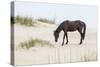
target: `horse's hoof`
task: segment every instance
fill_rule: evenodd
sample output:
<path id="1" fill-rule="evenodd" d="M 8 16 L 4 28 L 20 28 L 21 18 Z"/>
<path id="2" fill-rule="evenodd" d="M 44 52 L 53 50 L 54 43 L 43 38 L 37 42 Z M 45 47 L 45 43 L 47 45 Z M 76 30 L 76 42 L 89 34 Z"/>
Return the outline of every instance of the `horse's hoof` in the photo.
<path id="1" fill-rule="evenodd" d="M 65 44 L 68 45 L 68 43 Z"/>
<path id="2" fill-rule="evenodd" d="M 80 46 L 82 43 L 79 43 Z"/>
<path id="3" fill-rule="evenodd" d="M 68 44 L 69 43 L 65 44 L 68 45 Z"/>
<path id="4" fill-rule="evenodd" d="M 62 46 L 64 45 L 63 43 Z"/>

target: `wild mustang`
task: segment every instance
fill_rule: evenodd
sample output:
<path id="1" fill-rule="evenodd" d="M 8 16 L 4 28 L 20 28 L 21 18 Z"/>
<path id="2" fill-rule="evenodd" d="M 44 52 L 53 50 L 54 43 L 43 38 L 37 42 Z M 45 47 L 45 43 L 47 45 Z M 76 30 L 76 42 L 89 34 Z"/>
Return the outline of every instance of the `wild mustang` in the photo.
<path id="1" fill-rule="evenodd" d="M 63 21 L 54 32 L 55 42 L 57 42 L 59 37 L 59 34 L 62 30 L 64 33 L 63 39 L 62 46 L 64 45 L 64 40 L 66 35 L 66 41 L 67 39 L 66 44 L 68 44 L 68 36 L 67 32 L 69 32 L 78 31 L 80 34 L 81 35 L 80 44 L 82 44 L 82 39 L 83 41 L 85 37 L 86 25 L 83 21 L 79 20 L 72 21 L 66 20 L 67 21 Z"/>

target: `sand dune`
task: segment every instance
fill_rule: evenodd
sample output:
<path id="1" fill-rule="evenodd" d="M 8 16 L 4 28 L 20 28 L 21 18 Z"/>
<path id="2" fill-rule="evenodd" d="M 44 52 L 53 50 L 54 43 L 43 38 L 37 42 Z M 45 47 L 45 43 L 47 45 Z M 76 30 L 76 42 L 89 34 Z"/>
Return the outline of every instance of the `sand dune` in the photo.
<path id="1" fill-rule="evenodd" d="M 61 46 L 63 34 L 63 32 L 61 32 L 59 36 L 60 36 L 58 41 L 56 44 L 54 41 L 53 31 L 57 28 L 57 25 L 41 23 L 37 23 L 39 24 L 33 27 L 28 27 L 16 24 L 15 25 L 15 35 L 14 33 L 15 39 L 15 64 L 18 65 L 22 65 L 39 64 L 45 64 L 50 63 L 48 64 L 55 63 L 60 63 L 75 62 L 92 61 L 96 61 L 97 59 L 97 31 L 91 30 L 92 29 L 86 31 L 86 36 L 83 44 L 81 45 L 79 45 L 80 39 L 80 35 L 77 31 L 72 33 L 68 33 L 69 41 L 69 43 L 67 45 Z M 16 49 L 18 48 L 18 44 L 21 42 L 29 40 L 30 38 L 34 38 L 34 39 L 36 38 L 48 41 L 53 44 L 54 44 L 54 47 L 38 47 L 40 46 L 30 48 L 29 50 L 21 49 Z"/>

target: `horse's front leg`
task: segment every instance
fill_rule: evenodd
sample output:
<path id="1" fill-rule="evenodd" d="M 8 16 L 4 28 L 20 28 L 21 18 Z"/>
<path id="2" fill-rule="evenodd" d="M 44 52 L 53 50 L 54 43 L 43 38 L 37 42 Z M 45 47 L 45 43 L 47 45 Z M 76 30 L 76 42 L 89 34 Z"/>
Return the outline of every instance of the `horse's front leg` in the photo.
<path id="1" fill-rule="evenodd" d="M 65 32 L 63 38 L 62 47 L 64 44 L 65 36 Z"/>
<path id="2" fill-rule="evenodd" d="M 68 35 L 66 31 L 66 44 L 68 44 Z"/>

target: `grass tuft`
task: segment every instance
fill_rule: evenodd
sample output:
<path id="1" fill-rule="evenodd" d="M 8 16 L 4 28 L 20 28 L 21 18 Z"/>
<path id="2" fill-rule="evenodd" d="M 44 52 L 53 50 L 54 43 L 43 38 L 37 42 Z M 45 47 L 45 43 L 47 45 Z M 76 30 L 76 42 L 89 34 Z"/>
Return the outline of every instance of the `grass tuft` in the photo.
<path id="1" fill-rule="evenodd" d="M 33 24 L 37 22 L 34 22 L 32 18 L 30 17 L 26 17 L 16 16 L 15 19 L 15 23 L 28 26 L 32 26 L 35 25 Z"/>
<path id="2" fill-rule="evenodd" d="M 45 23 L 54 24 L 55 23 L 55 19 L 53 20 L 52 20 L 45 18 L 38 18 L 37 21 L 44 22 Z"/>
<path id="3" fill-rule="evenodd" d="M 23 17 L 21 16 L 17 16 L 15 17 L 11 17 L 11 24 L 19 24 L 29 26 L 34 26 L 35 24 L 35 22 L 36 24 L 38 20 L 39 21 L 45 23 L 54 24 L 55 22 L 55 18 L 52 20 L 45 18 L 41 18 L 35 19 L 31 17 L 25 17 L 27 16 Z"/>
<path id="4" fill-rule="evenodd" d="M 19 45 L 19 47 L 27 49 L 37 46 L 43 47 L 47 46 L 48 47 L 53 47 L 53 45 L 49 42 L 45 40 L 35 39 L 30 39 L 30 40 L 23 42 L 22 41 Z"/>

